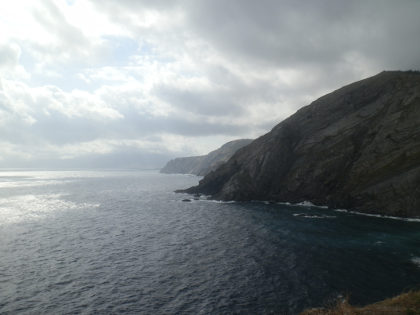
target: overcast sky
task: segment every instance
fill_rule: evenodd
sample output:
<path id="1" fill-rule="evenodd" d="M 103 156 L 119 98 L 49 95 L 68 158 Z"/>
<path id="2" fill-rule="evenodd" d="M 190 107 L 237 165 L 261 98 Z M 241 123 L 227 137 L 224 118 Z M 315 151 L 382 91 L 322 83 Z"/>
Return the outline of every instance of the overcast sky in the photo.
<path id="1" fill-rule="evenodd" d="M 15 0 L 0 2 L 0 167 L 160 167 L 170 158 L 206 153 L 233 139 L 257 137 L 269 131 L 274 125 L 320 96 L 351 82 L 373 75 L 383 70 L 402 69 L 420 69 L 420 0 L 401 1 L 273 0 L 167 0 L 142 1 L 138 0 Z"/>

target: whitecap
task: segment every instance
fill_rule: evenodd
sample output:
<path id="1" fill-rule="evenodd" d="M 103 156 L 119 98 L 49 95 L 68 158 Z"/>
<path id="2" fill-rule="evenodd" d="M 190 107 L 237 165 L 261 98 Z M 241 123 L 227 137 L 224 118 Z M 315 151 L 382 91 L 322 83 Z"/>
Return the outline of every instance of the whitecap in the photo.
<path id="1" fill-rule="evenodd" d="M 413 257 L 411 260 L 411 262 L 415 264 L 416 266 L 420 267 L 420 257 Z"/>
<path id="2" fill-rule="evenodd" d="M 365 213 L 344 209 L 334 209 L 329 207 L 325 205 L 316 205 L 309 201 L 304 201 L 299 203 L 281 202 L 277 202 L 274 204 L 291 206 L 306 207 L 310 207 L 324 209 L 329 209 L 338 212 L 346 213 L 365 216 L 389 219 L 400 220 L 410 222 L 420 222 L 420 218 L 406 218 L 402 217 L 390 216 L 378 214 Z M 207 199 L 201 199 L 204 198 L 212 198 L 209 196 L 201 195 L 199 200 L 218 203 L 235 203 L 238 201 L 227 201 Z M 272 204 L 272 201 L 262 200 L 251 200 L 251 202 L 261 203 L 268 204 Z M 335 216 L 331 216 L 329 217 L 335 218 Z M 323 217 L 328 218 L 328 215 Z"/>
<path id="3" fill-rule="evenodd" d="M 208 199 L 204 199 L 198 198 L 200 199 L 191 199 L 191 201 L 196 201 L 212 203 L 225 204 L 230 204 L 237 203 L 237 201 L 232 200 L 228 201 L 220 200 Z"/>
<path id="4" fill-rule="evenodd" d="M 308 201 L 303 201 L 303 202 L 292 204 L 284 202 L 278 204 L 297 206 L 312 207 L 317 208 L 328 209 L 332 210 L 336 212 L 348 213 L 358 215 L 373 217 L 381 218 L 398 220 L 412 222 L 420 222 L 420 218 L 416 217 L 414 218 L 410 218 L 391 216 L 379 214 L 366 213 L 355 211 L 344 209 L 334 209 L 327 206 L 323 206 L 315 205 L 312 203 Z"/>
<path id="5" fill-rule="evenodd" d="M 347 213 L 358 215 L 366 216 L 371 217 L 381 218 L 385 219 L 389 219 L 405 221 L 412 222 L 420 222 L 420 218 L 410 218 L 391 216 L 379 214 L 365 213 L 354 211 L 347 210 Z M 335 211 L 337 211 L 336 209 Z"/>
<path id="6" fill-rule="evenodd" d="M 311 207 L 315 206 L 312 202 L 308 201 L 305 201 L 295 204 L 299 206 Z"/>
<path id="7" fill-rule="evenodd" d="M 298 217 L 308 218 L 315 219 L 325 219 L 336 218 L 336 216 L 322 215 L 311 215 L 303 213 L 294 213 L 293 216 Z"/>

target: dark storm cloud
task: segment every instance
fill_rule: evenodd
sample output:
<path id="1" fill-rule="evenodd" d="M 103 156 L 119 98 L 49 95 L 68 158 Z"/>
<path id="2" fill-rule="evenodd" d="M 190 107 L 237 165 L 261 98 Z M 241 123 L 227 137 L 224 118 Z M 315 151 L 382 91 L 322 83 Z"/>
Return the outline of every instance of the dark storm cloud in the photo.
<path id="1" fill-rule="evenodd" d="M 384 68 L 411 68 L 419 66 L 419 58 L 420 41 L 415 39 L 420 28 L 420 19 L 417 18 L 420 7 L 420 1 L 343 1 L 328 0 L 308 1 L 272 1 L 268 0 L 258 1 L 247 0 L 239 1 L 216 1 L 199 1 L 191 2 L 190 19 L 192 29 L 204 37 L 233 58 L 241 57 L 248 62 L 264 63 L 273 66 L 283 66 L 290 67 L 306 65 L 327 66 L 345 61 L 344 57 L 350 52 L 357 52 Z"/>
<path id="2" fill-rule="evenodd" d="M 384 68 L 399 68 L 403 69 L 419 67 L 420 59 L 419 55 L 420 43 L 417 39 L 420 22 L 418 15 L 420 11 L 420 1 L 405 0 L 401 1 L 384 0 L 370 1 L 305 0 L 301 1 L 285 0 L 266 0 L 256 1 L 252 0 L 170 1 L 115 1 L 96 2 L 99 8 L 109 10 L 124 7 L 133 10 L 154 9 L 161 12 L 179 9 L 184 12 L 188 30 L 214 45 L 217 49 L 235 59 L 241 58 L 245 61 L 273 66 L 283 66 L 290 67 L 306 65 L 324 66 L 345 62 L 344 57 L 350 52 L 357 52 Z"/>
<path id="3" fill-rule="evenodd" d="M 229 93 L 225 93 L 215 90 L 206 91 L 192 90 L 187 90 L 169 86 L 161 86 L 154 89 L 154 94 L 174 106 L 200 115 L 213 116 L 226 116 L 243 114 L 244 110 L 245 109 L 231 101 Z"/>

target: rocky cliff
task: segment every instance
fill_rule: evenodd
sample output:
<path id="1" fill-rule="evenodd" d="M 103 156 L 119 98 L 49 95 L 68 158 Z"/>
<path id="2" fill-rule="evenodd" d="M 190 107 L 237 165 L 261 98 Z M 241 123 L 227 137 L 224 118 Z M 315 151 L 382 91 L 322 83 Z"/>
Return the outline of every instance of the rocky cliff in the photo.
<path id="1" fill-rule="evenodd" d="M 201 180 L 198 186 L 190 188 L 185 192 L 206 194 L 221 200 L 269 200 L 287 202 L 301 202 L 307 200 L 319 205 L 327 205 L 333 208 L 344 208 L 363 212 L 402 216 L 420 216 L 420 72 L 407 72 L 391 71 L 381 73 L 373 77 L 351 84 L 318 99 L 279 124 L 268 133 L 238 152 L 227 162 Z"/>
<path id="2" fill-rule="evenodd" d="M 161 173 L 170 173 L 193 174 L 203 176 L 214 170 L 223 163 L 230 159 L 236 151 L 252 142 L 252 139 L 240 139 L 238 140 L 231 141 L 225 144 L 221 147 L 213 151 L 206 155 L 201 156 L 185 157 L 177 158 L 170 161 L 161 169 Z"/>

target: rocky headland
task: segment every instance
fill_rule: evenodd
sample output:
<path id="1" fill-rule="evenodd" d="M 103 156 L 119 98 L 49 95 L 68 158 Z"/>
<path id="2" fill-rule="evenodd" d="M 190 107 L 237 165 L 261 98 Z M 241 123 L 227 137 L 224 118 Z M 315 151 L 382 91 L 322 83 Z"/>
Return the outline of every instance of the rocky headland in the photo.
<path id="1" fill-rule="evenodd" d="M 174 174 L 172 173 L 185 174 L 192 174 L 200 176 L 203 176 L 214 170 L 222 164 L 231 158 L 236 151 L 252 142 L 252 139 L 241 139 L 237 140 L 231 141 L 206 155 L 200 156 L 182 157 L 171 160 L 160 170 L 161 173 Z"/>
<path id="2" fill-rule="evenodd" d="M 326 205 L 332 208 L 343 208 L 362 212 L 407 217 L 420 217 L 420 72 L 386 71 L 372 77 L 350 84 L 320 98 L 280 123 L 269 132 L 237 152 L 226 162 L 203 178 L 197 186 L 189 188 L 183 192 L 204 194 L 220 200 L 266 200 L 295 203 L 309 201 L 317 205 Z"/>

